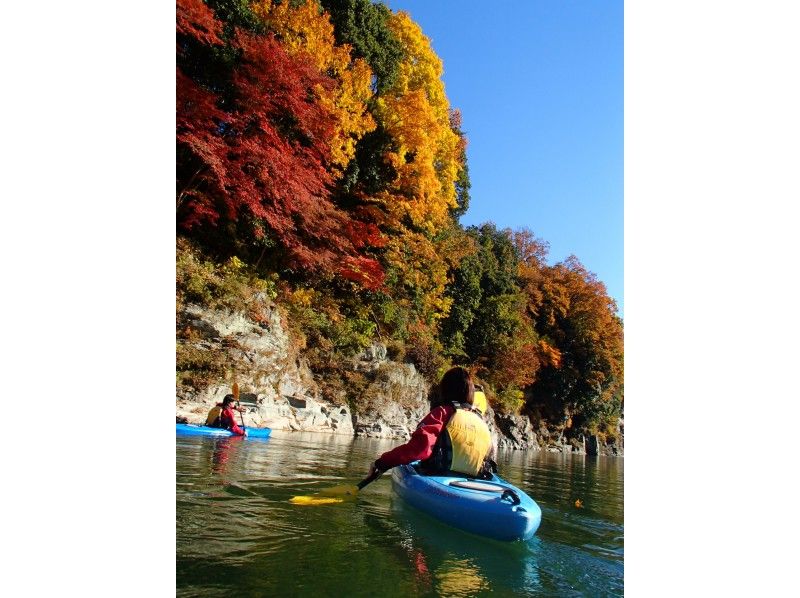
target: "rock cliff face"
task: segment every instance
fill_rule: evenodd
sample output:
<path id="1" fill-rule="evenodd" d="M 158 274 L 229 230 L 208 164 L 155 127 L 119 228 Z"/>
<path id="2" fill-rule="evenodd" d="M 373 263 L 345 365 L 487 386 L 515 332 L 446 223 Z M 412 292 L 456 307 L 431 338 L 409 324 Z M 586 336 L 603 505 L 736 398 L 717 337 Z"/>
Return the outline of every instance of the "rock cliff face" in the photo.
<path id="1" fill-rule="evenodd" d="M 321 431 L 354 435 L 352 415 L 347 406 L 334 406 L 321 400 L 319 390 L 305 360 L 292 354 L 290 340 L 276 309 L 267 309 L 266 323 L 255 323 L 241 314 L 220 310 L 211 310 L 189 304 L 180 315 L 181 325 L 189 327 L 200 334 L 201 340 L 191 341 L 209 350 L 223 352 L 236 366 L 230 380 L 221 380 L 201 390 L 179 387 L 176 398 L 177 416 L 185 418 L 191 423 L 203 423 L 209 410 L 230 392 L 234 377 L 241 390 L 240 401 L 247 411 L 244 415 L 244 425 L 287 430 Z"/>
<path id="2" fill-rule="evenodd" d="M 385 346 L 374 344 L 355 360 L 354 367 L 357 371 L 369 371 L 372 375 L 372 381 L 366 391 L 367 396 L 374 397 L 367 412 L 354 415 L 355 434 L 372 437 L 387 438 L 408 438 L 416 428 L 417 424 L 428 412 L 429 404 L 427 399 L 429 390 L 427 382 L 417 371 L 413 364 L 399 363 L 387 359 Z"/>
<path id="3" fill-rule="evenodd" d="M 189 303 L 178 316 L 179 326 L 193 330 L 192 340 L 179 340 L 205 350 L 224 354 L 234 369 L 229 379 L 219 380 L 202 389 L 179 385 L 176 395 L 176 418 L 191 423 L 204 423 L 207 412 L 229 392 L 234 381 L 239 384 L 241 405 L 248 410 L 243 416 L 245 426 L 268 427 L 281 430 L 310 431 L 406 440 L 429 409 L 429 386 L 412 364 L 395 362 L 387 358 L 385 346 L 375 343 L 353 359 L 351 370 L 364 373 L 370 381 L 364 392 L 370 399 L 368 408 L 362 413 L 353 413 L 347 404 L 333 404 L 323 399 L 320 389 L 304 357 L 293 353 L 290 340 L 277 309 L 266 307 L 264 320 L 256 323 L 240 313 L 209 309 Z M 611 450 L 595 437 L 588 442 L 554 440 L 547 428 L 535 429 L 527 416 L 494 413 L 490 406 L 486 419 L 497 447 L 501 449 L 521 449 L 598 454 L 622 454 L 621 445 Z"/>

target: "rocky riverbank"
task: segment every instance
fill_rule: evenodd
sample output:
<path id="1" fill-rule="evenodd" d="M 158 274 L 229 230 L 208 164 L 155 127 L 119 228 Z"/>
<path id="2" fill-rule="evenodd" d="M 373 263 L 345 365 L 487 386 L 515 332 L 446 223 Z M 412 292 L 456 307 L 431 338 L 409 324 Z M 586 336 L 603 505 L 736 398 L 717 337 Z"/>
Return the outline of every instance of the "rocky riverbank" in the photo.
<path id="1" fill-rule="evenodd" d="M 353 412 L 343 398 L 335 402 L 326 400 L 306 360 L 294 350 L 279 311 L 268 303 L 257 323 L 241 313 L 209 309 L 188 303 L 178 314 L 178 326 L 192 333 L 183 335 L 177 342 L 192 345 L 185 348 L 224 356 L 225 362 L 233 364 L 230 379 L 220 380 L 200 388 L 185 384 L 178 385 L 176 396 L 176 420 L 202 424 L 209 410 L 229 392 L 234 379 L 239 384 L 241 405 L 247 409 L 243 416 L 245 426 L 266 427 L 281 430 L 310 431 L 373 437 L 407 439 L 428 411 L 428 385 L 413 364 L 395 362 L 388 358 L 385 345 L 376 343 L 354 358 L 348 367 L 362 374 L 369 383 L 363 392 L 371 399 L 365 412 Z M 535 426 L 527 416 L 495 413 L 490 405 L 486 419 L 498 448 L 603 455 L 623 455 L 622 440 L 607 445 L 597 436 L 564 439 L 563 431 L 540 422 Z"/>

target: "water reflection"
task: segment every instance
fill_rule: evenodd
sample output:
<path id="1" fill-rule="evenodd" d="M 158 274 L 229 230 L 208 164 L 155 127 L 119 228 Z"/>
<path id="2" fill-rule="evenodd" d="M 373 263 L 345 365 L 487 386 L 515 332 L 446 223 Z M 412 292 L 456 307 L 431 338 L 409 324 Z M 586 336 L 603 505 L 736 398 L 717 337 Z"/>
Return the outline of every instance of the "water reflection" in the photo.
<path id="1" fill-rule="evenodd" d="M 227 468 L 227 464 L 231 456 L 232 446 L 240 444 L 243 438 L 239 437 L 223 437 L 215 440 L 215 445 L 211 457 L 212 467 L 212 471 L 217 474 L 221 475 L 225 474 Z"/>
<path id="2" fill-rule="evenodd" d="M 523 588 L 532 591 L 539 587 L 537 567 L 530 567 L 532 554 L 525 542 L 506 543 L 480 537 L 447 526 L 408 505 L 393 494 L 390 498 L 390 511 L 393 533 L 397 537 L 416 578 L 417 584 L 424 594 L 432 591 L 435 595 L 454 596 L 473 596 L 477 593 L 519 590 Z M 372 523 L 381 525 L 380 520 Z"/>

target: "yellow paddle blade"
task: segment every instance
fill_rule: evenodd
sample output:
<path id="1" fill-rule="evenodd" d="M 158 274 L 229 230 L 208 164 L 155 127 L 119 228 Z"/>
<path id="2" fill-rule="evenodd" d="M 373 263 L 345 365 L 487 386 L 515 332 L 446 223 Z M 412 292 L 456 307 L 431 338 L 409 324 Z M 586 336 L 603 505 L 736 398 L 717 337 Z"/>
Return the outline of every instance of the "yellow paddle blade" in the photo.
<path id="1" fill-rule="evenodd" d="M 354 485 L 339 485 L 341 486 L 332 487 L 322 490 L 313 496 L 296 496 L 290 499 L 290 503 L 301 505 L 320 505 L 340 503 L 355 498 L 358 492 L 358 487 Z"/>
<path id="2" fill-rule="evenodd" d="M 291 504 L 304 505 L 308 506 L 340 503 L 344 500 L 340 498 L 329 498 L 309 496 L 296 496 L 290 499 Z"/>
<path id="3" fill-rule="evenodd" d="M 234 400 L 238 402 L 239 398 L 239 388 L 238 383 L 234 382 L 233 384 L 233 388 L 232 388 Z"/>
<path id="4" fill-rule="evenodd" d="M 358 493 L 358 487 L 354 485 L 342 485 L 333 487 L 322 490 L 318 493 L 322 496 L 328 496 L 345 498 L 348 497 L 355 497 Z"/>

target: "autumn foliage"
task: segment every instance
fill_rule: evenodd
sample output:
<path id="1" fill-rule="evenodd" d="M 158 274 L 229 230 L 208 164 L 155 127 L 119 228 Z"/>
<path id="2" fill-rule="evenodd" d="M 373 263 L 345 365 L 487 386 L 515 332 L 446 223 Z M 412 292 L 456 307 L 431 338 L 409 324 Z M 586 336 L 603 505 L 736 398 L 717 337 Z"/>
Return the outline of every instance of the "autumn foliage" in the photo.
<path id="1" fill-rule="evenodd" d="M 334 80 L 321 74 L 311 61 L 292 58 L 273 35 L 254 35 L 237 30 L 228 44 L 240 57 L 227 75 L 229 88 L 225 93 L 189 76 L 193 60 L 209 55 L 207 42 L 219 41 L 210 33 L 221 29 L 199 0 L 178 0 L 178 33 L 187 35 L 179 49 L 179 66 L 177 75 L 178 223 L 187 230 L 204 225 L 217 226 L 225 222 L 236 222 L 240 231 L 257 242 L 267 237 L 284 256 L 284 262 L 288 267 L 337 272 L 370 288 L 380 285 L 384 274 L 377 261 L 357 252 L 366 240 L 378 238 L 374 225 L 353 220 L 331 202 L 332 172 L 332 139 L 337 129 L 337 118 L 316 95 L 335 86 Z"/>
<path id="2" fill-rule="evenodd" d="M 548 269 L 539 284 L 540 298 L 537 326 L 540 332 L 549 338 L 559 353 L 559 361 L 541 372 L 532 390 L 535 398 L 540 402 L 566 408 L 568 412 L 582 414 L 586 420 L 605 411 L 616 411 L 621 407 L 623 380 L 623 332 L 621 320 L 615 315 L 616 305 L 607 294 L 604 284 L 583 266 L 574 255 L 564 261 Z"/>
<path id="3" fill-rule="evenodd" d="M 557 418 L 565 411 L 588 422 L 621 412 L 623 364 L 622 323 L 602 283 L 574 257 L 552 266 L 547 261 L 548 245 L 527 230 L 499 230 L 491 223 L 464 228 L 457 219 L 468 210 L 470 183 L 462 114 L 449 103 L 442 80 L 443 64 L 419 26 L 406 14 L 366 0 L 176 0 L 176 216 L 179 235 L 224 264 L 235 258 L 253 280 L 269 280 L 318 372 L 340 379 L 350 379 L 335 364 L 334 354 L 348 356 L 375 339 L 392 345 L 432 381 L 446 365 L 465 364 L 487 384 L 497 410 L 541 409 Z"/>
<path id="4" fill-rule="evenodd" d="M 331 149 L 331 164 L 335 173 L 340 174 L 354 156 L 356 143 L 363 135 L 375 128 L 375 123 L 365 104 L 372 96 L 371 87 L 372 71 L 363 59 L 352 57 L 350 45 L 336 45 L 333 30 L 328 14 L 321 11 L 316 1 L 307 0 L 299 5 L 286 1 L 279 3 L 268 0 L 261 0 L 253 4 L 253 11 L 277 37 L 286 51 L 293 56 L 310 61 L 320 73 L 328 73 L 337 84 L 326 86 L 320 85 L 314 89 L 320 103 L 334 118 L 334 128 L 329 137 L 328 142 Z"/>

